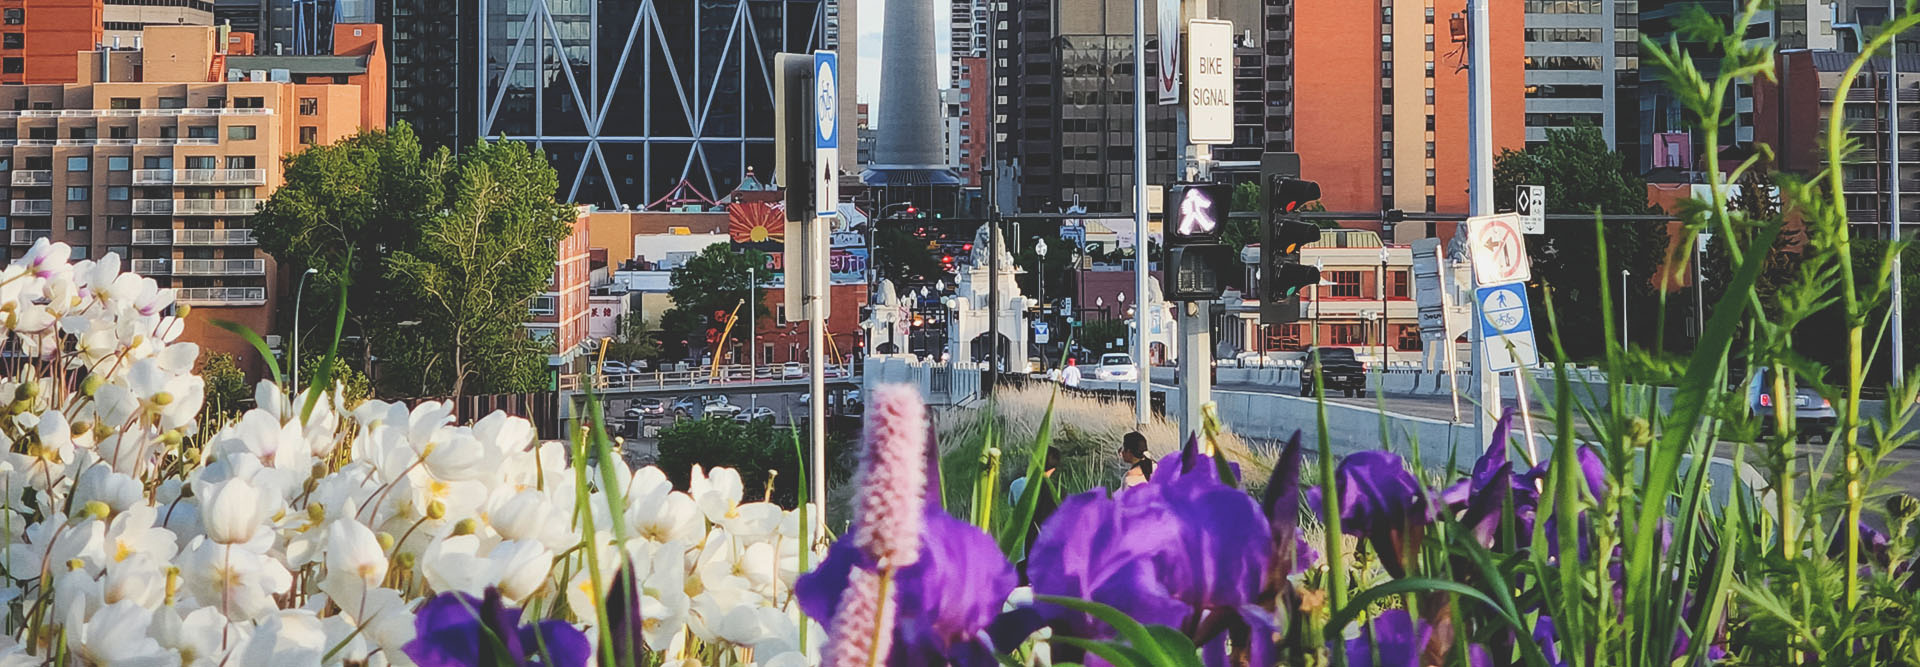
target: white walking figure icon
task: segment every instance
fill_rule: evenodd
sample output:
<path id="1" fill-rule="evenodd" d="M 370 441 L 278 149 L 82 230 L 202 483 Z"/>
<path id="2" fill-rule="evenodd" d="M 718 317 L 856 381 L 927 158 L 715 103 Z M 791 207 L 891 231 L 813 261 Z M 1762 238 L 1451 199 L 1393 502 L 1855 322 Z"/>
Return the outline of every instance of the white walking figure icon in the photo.
<path id="1" fill-rule="evenodd" d="M 1179 230 L 1182 235 L 1193 235 L 1211 231 L 1217 224 L 1209 212 L 1212 204 L 1201 189 L 1187 189 L 1181 205 L 1181 221 Z"/>

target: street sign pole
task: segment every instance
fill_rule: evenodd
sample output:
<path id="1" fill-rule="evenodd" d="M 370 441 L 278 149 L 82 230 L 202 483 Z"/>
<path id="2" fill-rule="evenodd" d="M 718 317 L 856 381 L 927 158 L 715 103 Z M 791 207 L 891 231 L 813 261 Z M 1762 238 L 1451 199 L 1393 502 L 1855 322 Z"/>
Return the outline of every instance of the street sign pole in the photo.
<path id="1" fill-rule="evenodd" d="M 1489 0 L 1470 0 L 1468 12 L 1468 44 L 1470 159 L 1471 166 L 1469 182 L 1470 198 L 1469 214 L 1473 216 L 1491 215 L 1494 211 L 1493 198 L 1492 88 L 1491 77 Z M 1497 375 L 1484 371 L 1484 343 L 1478 333 L 1480 326 L 1473 327 L 1471 356 L 1476 379 L 1480 387 L 1480 409 L 1476 411 L 1475 428 L 1478 443 L 1483 447 L 1490 441 L 1500 405 L 1500 389 Z M 1474 318 L 1481 317 L 1476 304 Z"/>
<path id="2" fill-rule="evenodd" d="M 814 117 L 816 160 L 812 171 L 819 176 L 815 189 L 815 216 L 805 228 L 808 263 L 803 269 L 807 277 L 803 282 L 807 304 L 810 374 L 810 433 L 813 461 L 811 498 L 817 507 L 824 507 L 826 499 L 826 407 L 828 400 L 825 391 L 826 358 L 825 351 L 826 303 L 830 293 L 827 237 L 830 217 L 836 214 L 839 133 L 837 53 L 817 50 L 814 54 Z"/>

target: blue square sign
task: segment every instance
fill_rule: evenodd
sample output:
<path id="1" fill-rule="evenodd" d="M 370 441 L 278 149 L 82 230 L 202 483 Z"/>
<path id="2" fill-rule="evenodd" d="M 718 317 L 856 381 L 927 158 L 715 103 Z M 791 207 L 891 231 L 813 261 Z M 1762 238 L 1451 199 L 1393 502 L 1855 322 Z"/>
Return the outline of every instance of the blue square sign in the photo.
<path id="1" fill-rule="evenodd" d="M 1481 337 L 1489 370 L 1502 371 L 1538 365 L 1538 356 L 1530 310 L 1524 283 L 1507 283 L 1477 288 L 1476 299 Z"/>
<path id="2" fill-rule="evenodd" d="M 814 56 L 815 113 L 816 149 L 837 149 L 839 144 L 838 122 L 839 112 L 837 106 L 839 95 L 839 84 L 837 80 L 837 53 L 828 51 L 815 51 Z"/>

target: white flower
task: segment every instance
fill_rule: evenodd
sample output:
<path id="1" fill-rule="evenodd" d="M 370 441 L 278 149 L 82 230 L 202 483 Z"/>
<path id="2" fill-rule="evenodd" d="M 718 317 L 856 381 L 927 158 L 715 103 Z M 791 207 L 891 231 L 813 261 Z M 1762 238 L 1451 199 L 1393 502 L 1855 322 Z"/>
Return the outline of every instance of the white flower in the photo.
<path id="1" fill-rule="evenodd" d="M 248 478 L 242 477 L 205 485 L 204 491 L 199 491 L 201 515 L 205 534 L 209 539 L 222 544 L 236 544 L 250 541 L 271 516 L 278 510 L 277 491 L 265 491 Z"/>
<path id="2" fill-rule="evenodd" d="M 183 615 L 176 606 L 164 606 L 154 614 L 150 634 L 160 645 L 177 652 L 183 666 L 194 667 L 219 664 L 225 656 L 224 646 L 230 641 L 239 641 L 247 636 L 244 628 L 232 626 L 226 617 L 213 607 L 201 607 Z"/>
<path id="3" fill-rule="evenodd" d="M 248 621 L 260 618 L 277 610 L 279 606 L 273 596 L 286 593 L 292 582 L 291 574 L 278 559 L 249 549 L 221 544 L 198 537 L 178 563 L 188 590 L 200 604 L 217 608 L 234 621 Z"/>
<path id="4" fill-rule="evenodd" d="M 145 608 L 157 607 L 164 599 L 167 576 L 163 569 L 163 563 L 146 554 L 137 554 L 108 566 L 102 588 L 104 603 L 111 604 L 126 601 L 132 601 Z"/>
<path id="5" fill-rule="evenodd" d="M 350 520 L 332 521 L 328 533 L 325 561 L 328 578 L 354 582 L 363 587 L 376 587 L 385 579 L 389 565 L 388 559 L 375 535 L 365 524 Z"/>
<path id="6" fill-rule="evenodd" d="M 179 656 L 148 636 L 148 630 L 153 621 L 152 612 L 131 601 L 123 601 L 103 607 L 86 622 L 70 622 L 67 631 L 67 643 L 70 650 L 88 664 L 119 666 L 159 666 L 179 664 Z"/>
<path id="7" fill-rule="evenodd" d="M 627 507 L 625 518 L 634 537 L 660 543 L 670 542 L 699 543 L 704 535 L 704 521 L 696 503 L 691 496 L 674 490 L 662 471 L 650 466 L 635 473 L 626 496 Z"/>
<path id="8" fill-rule="evenodd" d="M 242 645 L 232 653 L 229 663 L 243 665 L 318 665 L 329 646 L 320 620 L 313 612 L 304 610 L 283 610 L 268 616 Z"/>
<path id="9" fill-rule="evenodd" d="M 105 465 L 92 465 L 79 475 L 72 493 L 74 504 L 83 505 L 90 500 L 105 503 L 113 513 L 124 512 L 138 504 L 144 504 L 145 494 L 140 482 Z"/>
<path id="10" fill-rule="evenodd" d="M 152 506 L 143 504 L 128 508 L 112 519 L 105 532 L 107 554 L 113 561 L 123 561 L 134 555 L 145 555 L 161 562 L 170 561 L 178 551 L 177 537 L 169 530 L 154 526 L 157 510 Z"/>
<path id="11" fill-rule="evenodd" d="M 695 466 L 692 471 L 689 487 L 690 494 L 698 504 L 699 508 L 709 521 L 718 524 L 730 518 L 742 500 L 743 484 L 737 471 L 730 468 L 716 468 L 709 474 L 704 474 L 699 466 Z"/>
<path id="12" fill-rule="evenodd" d="M 479 540 L 475 535 L 449 536 L 431 543 L 417 561 L 422 573 L 431 589 L 436 592 L 462 592 L 477 595 L 493 582 L 490 561 L 476 555 L 479 547 Z"/>
<path id="13" fill-rule="evenodd" d="M 529 489 L 509 496 L 487 515 L 488 524 L 505 540 L 534 540 L 543 542 L 551 548 L 571 541 L 565 530 L 565 523 L 555 521 L 561 514 L 557 513 L 553 505 L 542 491 Z"/>
<path id="14" fill-rule="evenodd" d="M 543 585 L 552 565 L 553 552 L 539 542 L 527 540 L 513 540 L 500 543 L 489 555 L 497 572 L 495 580 L 503 596 L 516 602 L 524 601 Z"/>

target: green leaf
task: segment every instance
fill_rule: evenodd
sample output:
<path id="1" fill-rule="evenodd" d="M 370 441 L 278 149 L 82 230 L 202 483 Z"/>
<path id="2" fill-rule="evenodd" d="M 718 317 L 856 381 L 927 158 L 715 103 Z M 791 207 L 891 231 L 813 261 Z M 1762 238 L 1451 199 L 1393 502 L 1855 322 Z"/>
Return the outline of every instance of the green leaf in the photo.
<path id="1" fill-rule="evenodd" d="M 1091 615 L 1114 628 L 1121 639 L 1143 656 L 1152 661 L 1143 664 L 1159 666 L 1182 664 L 1176 654 L 1169 652 L 1180 647 L 1166 646 L 1147 627 L 1116 609 L 1101 603 L 1074 598 L 1046 595 L 1034 595 L 1035 601 L 1053 604 Z M 1190 655 L 1193 650 L 1191 642 L 1186 642 L 1186 648 Z M 1063 638 L 1057 637 L 1050 641 L 1059 641 Z"/>
<path id="2" fill-rule="evenodd" d="M 324 357 L 311 385 L 315 390 L 309 391 L 301 412 L 301 423 L 306 423 L 321 395 L 330 392 L 332 388 L 332 376 L 345 323 L 348 289 L 352 282 L 351 275 L 343 273 L 340 278 L 339 301 L 336 310 L 333 335 L 327 353 Z M 350 264 L 355 251 L 350 246 L 346 253 L 346 261 Z M 292 387 L 292 391 L 299 392 L 299 387 Z"/>
<path id="3" fill-rule="evenodd" d="M 1031 455 L 1026 475 L 1027 483 L 1017 508 L 1008 523 L 1003 526 L 999 541 L 1001 549 L 1011 560 L 1021 553 L 1028 527 L 1033 521 L 1041 491 L 1052 492 L 1044 475 L 1045 461 L 1051 445 L 1055 406 L 1059 390 L 1057 384 L 1052 390 Z"/>
<path id="4" fill-rule="evenodd" d="M 1049 641 L 1063 645 L 1079 648 L 1085 652 L 1099 657 L 1116 667 L 1158 667 L 1159 664 L 1132 648 L 1112 642 L 1102 642 L 1070 637 L 1056 637 Z"/>
<path id="5" fill-rule="evenodd" d="M 253 346 L 260 355 L 270 373 L 275 384 L 281 385 L 283 380 L 277 361 L 270 351 L 265 341 L 255 332 L 244 325 L 232 321 L 221 319 L 211 319 L 210 323 L 235 334 L 241 337 Z"/>

